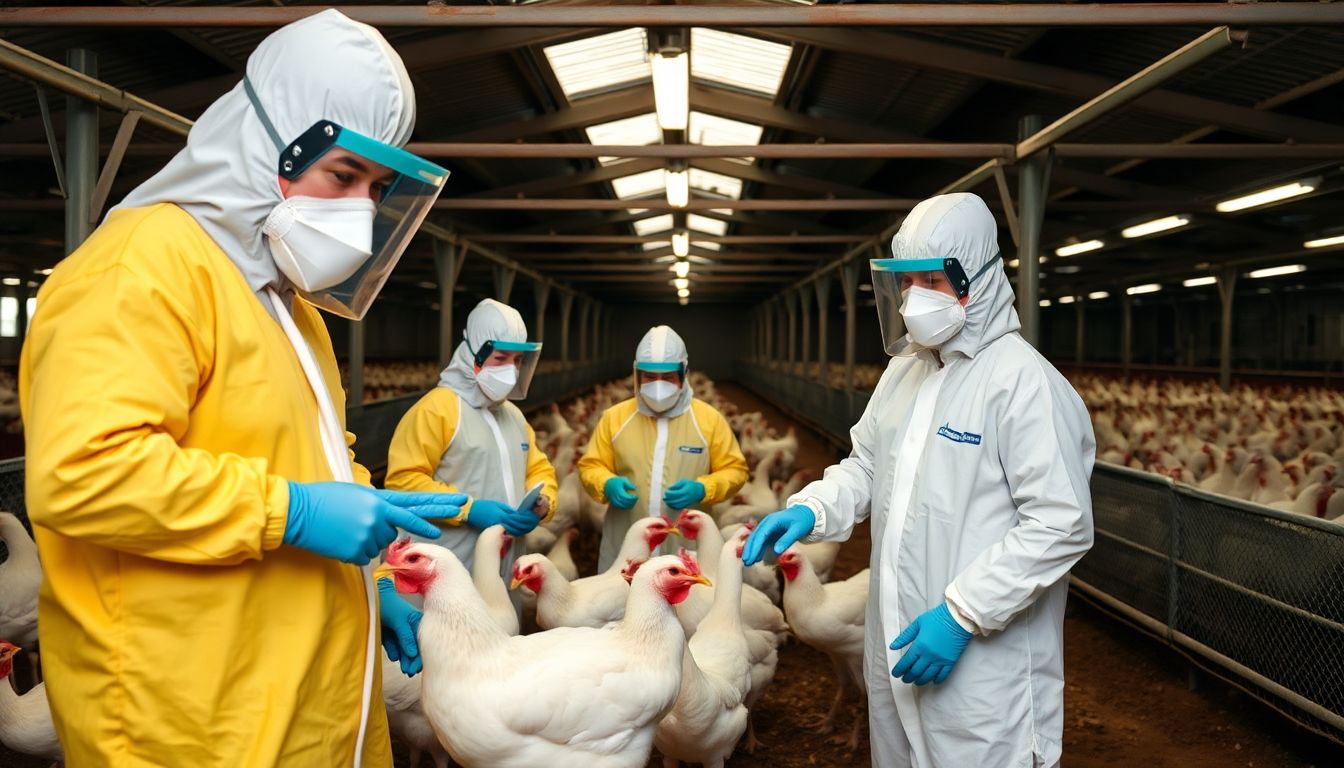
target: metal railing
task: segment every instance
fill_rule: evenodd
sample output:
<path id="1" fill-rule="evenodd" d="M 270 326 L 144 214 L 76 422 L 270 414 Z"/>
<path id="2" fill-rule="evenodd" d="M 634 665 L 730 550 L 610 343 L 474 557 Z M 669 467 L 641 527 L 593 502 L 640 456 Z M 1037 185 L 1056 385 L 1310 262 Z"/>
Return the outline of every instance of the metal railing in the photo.
<path id="1" fill-rule="evenodd" d="M 1175 484 L 1169 478 L 1098 463 L 1092 477 L 1095 543 L 1073 571 L 1074 592 L 1107 608 L 1311 730 L 1344 744 L 1344 541 L 1344 525 L 1280 511 Z M 741 383 L 841 444 L 848 445 L 848 428 L 862 412 L 868 396 L 827 387 L 785 371 L 742 364 L 737 371 Z"/>

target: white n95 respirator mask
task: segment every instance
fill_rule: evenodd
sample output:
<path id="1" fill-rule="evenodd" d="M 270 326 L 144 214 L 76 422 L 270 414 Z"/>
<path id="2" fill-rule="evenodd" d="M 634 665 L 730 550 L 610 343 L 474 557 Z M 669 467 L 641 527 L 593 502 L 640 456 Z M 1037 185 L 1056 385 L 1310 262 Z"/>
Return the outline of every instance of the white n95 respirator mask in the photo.
<path id="1" fill-rule="evenodd" d="M 338 285 L 351 277 L 371 256 L 373 225 L 376 209 L 372 200 L 366 197 L 322 198 L 295 196 L 284 200 L 271 211 L 262 228 L 272 256 L 280 272 L 302 292 L 315 292 Z"/>
<path id="2" fill-rule="evenodd" d="M 938 347 L 956 335 L 964 326 L 966 318 L 965 309 L 956 297 L 914 285 L 906 292 L 900 311 L 911 339 L 922 346 L 930 348 Z"/>
<path id="3" fill-rule="evenodd" d="M 657 413 L 661 413 L 670 409 L 677 403 L 681 393 L 680 387 L 670 382 L 662 380 L 643 384 L 640 389 L 641 396 L 650 409 Z"/>
<path id="4" fill-rule="evenodd" d="M 477 375 L 477 385 L 486 397 L 493 402 L 502 402 L 513 392 L 518 382 L 518 368 L 513 365 L 499 365 L 481 368 Z"/>

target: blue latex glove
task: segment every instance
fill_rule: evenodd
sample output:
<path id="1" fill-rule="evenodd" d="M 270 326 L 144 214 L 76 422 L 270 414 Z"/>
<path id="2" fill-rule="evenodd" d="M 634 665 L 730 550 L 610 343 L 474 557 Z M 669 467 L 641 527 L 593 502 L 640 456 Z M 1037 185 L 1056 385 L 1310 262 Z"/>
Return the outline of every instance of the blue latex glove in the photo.
<path id="1" fill-rule="evenodd" d="M 523 536 L 535 529 L 539 522 L 537 515 L 530 510 L 518 510 L 503 502 L 486 499 L 475 499 L 469 509 L 466 522 L 480 531 L 495 525 L 502 525 L 511 536 Z"/>
<path id="2" fill-rule="evenodd" d="M 892 676 L 901 678 L 904 682 L 922 686 L 932 682 L 936 684 L 941 683 L 946 679 L 973 636 L 954 619 L 946 603 L 941 603 L 936 607 L 920 615 L 895 638 L 889 646 L 892 651 L 911 645 L 891 671 Z"/>
<path id="3" fill-rule="evenodd" d="M 795 543 L 810 535 L 816 524 L 816 517 L 811 509 L 802 505 L 795 505 L 784 510 L 767 515 L 750 535 L 743 548 L 742 560 L 745 565 L 751 566 L 760 562 L 767 544 L 774 543 L 774 551 L 778 556 Z"/>
<path id="4" fill-rule="evenodd" d="M 633 482 L 627 478 L 619 476 L 614 476 L 606 481 L 603 490 L 611 506 L 624 510 L 632 508 L 638 500 L 636 493 L 637 488 Z"/>
<path id="5" fill-rule="evenodd" d="M 459 494 L 385 491 L 345 482 L 290 483 L 288 517 L 283 542 L 335 560 L 360 565 L 367 564 L 398 537 L 398 528 L 425 538 L 439 538 L 441 531 L 427 519 L 456 517 L 468 497 Z"/>
<path id="6" fill-rule="evenodd" d="M 418 645 L 418 628 L 423 616 L 422 612 L 416 609 L 396 592 L 393 580 L 389 578 L 379 578 L 377 584 L 379 599 L 380 622 L 382 627 L 382 645 L 389 659 L 400 664 L 402 672 L 409 677 L 419 673 L 423 667 Z"/>
<path id="7" fill-rule="evenodd" d="M 668 488 L 663 498 L 664 503 L 670 508 L 676 510 L 683 510 L 693 506 L 704 499 L 706 491 L 704 484 L 693 480 L 683 479 L 678 481 Z"/>

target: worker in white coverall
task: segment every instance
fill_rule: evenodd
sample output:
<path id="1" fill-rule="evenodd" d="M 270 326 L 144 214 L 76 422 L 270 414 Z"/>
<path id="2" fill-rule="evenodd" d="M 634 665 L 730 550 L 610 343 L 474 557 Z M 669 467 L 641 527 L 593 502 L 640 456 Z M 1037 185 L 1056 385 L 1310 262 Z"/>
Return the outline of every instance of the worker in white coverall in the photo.
<path id="1" fill-rule="evenodd" d="M 886 351 L 893 356 L 858 424 L 851 429 L 852 453 L 763 521 L 744 547 L 744 562 L 757 563 L 767 545 L 778 554 L 797 541 L 845 540 L 859 521 L 872 517 L 872 547 L 865 655 L 873 765 L 882 767 L 996 768 L 1058 765 L 1063 725 L 1063 622 L 1069 570 L 1089 550 L 1093 537 L 1089 480 L 1096 447 L 1086 408 L 1067 381 L 1020 335 L 1012 288 L 999 262 L 996 221 L 981 199 L 969 193 L 928 199 L 915 207 L 891 242 L 893 258 L 873 260 L 871 269 Z"/>

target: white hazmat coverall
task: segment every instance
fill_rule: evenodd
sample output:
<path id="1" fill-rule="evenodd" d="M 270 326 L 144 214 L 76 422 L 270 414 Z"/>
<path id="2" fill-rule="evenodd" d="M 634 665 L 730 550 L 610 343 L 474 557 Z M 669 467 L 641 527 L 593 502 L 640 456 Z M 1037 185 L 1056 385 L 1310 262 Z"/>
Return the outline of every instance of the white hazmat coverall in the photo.
<path id="1" fill-rule="evenodd" d="M 1003 269 L 993 267 L 971 285 L 964 328 L 941 346 L 942 368 L 933 352 L 910 342 L 890 361 L 860 421 L 851 429 L 852 454 L 787 501 L 812 507 L 818 521 L 809 540 L 846 540 L 855 524 L 872 516 L 871 582 L 867 612 L 865 652 L 873 765 L 882 768 L 1002 768 L 1059 764 L 1063 724 L 1063 622 L 1069 570 L 1091 547 L 1092 523 L 1089 481 L 1096 447 L 1086 408 L 1071 386 L 1020 334 L 1013 293 Z M 957 258 L 971 276 L 998 256 L 996 224 L 982 201 L 973 195 L 946 195 L 916 207 L 897 235 L 902 251 L 916 258 Z M 961 621 L 973 624 L 975 635 L 944 683 L 917 688 L 889 675 L 904 651 L 889 651 L 889 643 L 914 619 L 945 600 Z M 893 499 L 909 499 L 899 509 Z"/>

